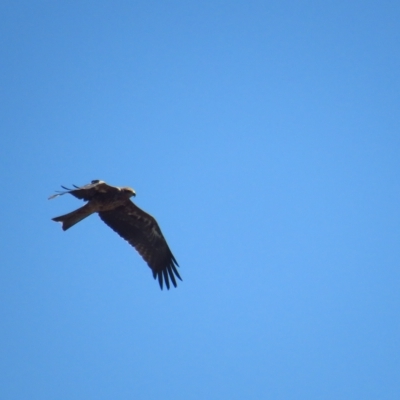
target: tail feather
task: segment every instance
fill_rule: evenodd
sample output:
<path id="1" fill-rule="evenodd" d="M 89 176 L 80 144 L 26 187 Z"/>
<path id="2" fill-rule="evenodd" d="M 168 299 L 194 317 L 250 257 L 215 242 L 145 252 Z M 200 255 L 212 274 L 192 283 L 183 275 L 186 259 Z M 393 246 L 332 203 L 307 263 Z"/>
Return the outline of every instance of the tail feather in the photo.
<path id="1" fill-rule="evenodd" d="M 94 212 L 90 206 L 89 208 L 89 204 L 86 204 L 86 205 L 72 212 L 58 217 L 52 218 L 53 221 L 62 223 L 62 228 L 64 231 L 68 229 L 85 218 L 89 216 Z"/>

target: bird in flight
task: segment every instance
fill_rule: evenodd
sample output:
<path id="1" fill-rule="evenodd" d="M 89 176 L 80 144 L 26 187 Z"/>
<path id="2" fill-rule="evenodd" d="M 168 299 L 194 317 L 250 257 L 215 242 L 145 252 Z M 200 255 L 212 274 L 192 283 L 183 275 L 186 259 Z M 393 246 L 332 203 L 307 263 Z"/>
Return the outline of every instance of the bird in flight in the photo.
<path id="1" fill-rule="evenodd" d="M 61 191 L 49 197 L 49 200 L 68 193 L 79 199 L 87 201 L 84 206 L 70 213 L 51 219 L 62 224 L 62 230 L 66 230 L 90 215 L 97 212 L 102 220 L 132 246 L 136 249 L 151 269 L 155 280 L 157 279 L 162 290 L 165 282 L 166 289 L 170 289 L 170 280 L 175 288 L 177 285 L 176 278 L 182 280 L 177 270 L 178 264 L 171 251 L 155 219 L 135 205 L 129 198 L 136 195 L 135 191 L 129 187 L 120 187 L 112 186 L 100 180 L 94 180 L 89 184 L 79 187 L 74 185 L 74 190 L 61 186 L 66 191 Z"/>

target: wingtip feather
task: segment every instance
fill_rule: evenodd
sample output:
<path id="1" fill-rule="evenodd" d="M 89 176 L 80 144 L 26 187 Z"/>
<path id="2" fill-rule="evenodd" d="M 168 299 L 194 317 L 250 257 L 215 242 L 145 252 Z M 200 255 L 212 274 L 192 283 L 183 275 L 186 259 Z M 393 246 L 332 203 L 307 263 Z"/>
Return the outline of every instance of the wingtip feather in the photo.
<path id="1" fill-rule="evenodd" d="M 170 286 L 168 272 L 166 267 L 163 271 L 164 281 L 168 290 L 170 289 Z"/>

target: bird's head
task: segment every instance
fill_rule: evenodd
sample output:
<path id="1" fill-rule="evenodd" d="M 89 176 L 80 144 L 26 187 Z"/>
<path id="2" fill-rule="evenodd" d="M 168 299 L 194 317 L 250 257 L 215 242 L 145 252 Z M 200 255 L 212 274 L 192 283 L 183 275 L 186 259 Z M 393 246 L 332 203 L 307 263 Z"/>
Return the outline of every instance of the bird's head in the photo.
<path id="1" fill-rule="evenodd" d="M 133 197 L 131 196 L 136 196 L 136 194 L 134 190 L 132 188 L 128 187 L 123 187 L 119 189 L 121 190 L 121 192 L 125 194 L 127 197 L 128 198 Z"/>

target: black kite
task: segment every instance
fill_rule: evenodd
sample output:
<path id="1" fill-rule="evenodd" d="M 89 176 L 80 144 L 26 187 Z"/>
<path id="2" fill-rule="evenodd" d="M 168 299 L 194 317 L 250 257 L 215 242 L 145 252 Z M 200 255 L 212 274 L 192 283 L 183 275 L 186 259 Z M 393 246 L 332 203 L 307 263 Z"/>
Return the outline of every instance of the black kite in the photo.
<path id="1" fill-rule="evenodd" d="M 136 195 L 132 188 L 111 186 L 100 180 L 93 180 L 90 184 L 80 187 L 74 185 L 75 189 L 69 189 L 63 186 L 66 191 L 60 192 L 50 197 L 51 199 L 68 193 L 89 203 L 71 213 L 51 219 L 62 224 L 62 230 L 66 230 L 90 215 L 97 212 L 103 221 L 137 250 L 152 270 L 154 279 L 158 279 L 161 289 L 163 289 L 163 282 L 169 290 L 171 280 L 173 287 L 177 286 L 175 277 L 182 280 L 177 270 L 178 264 L 171 251 L 155 219 L 135 205 L 129 198 Z"/>

